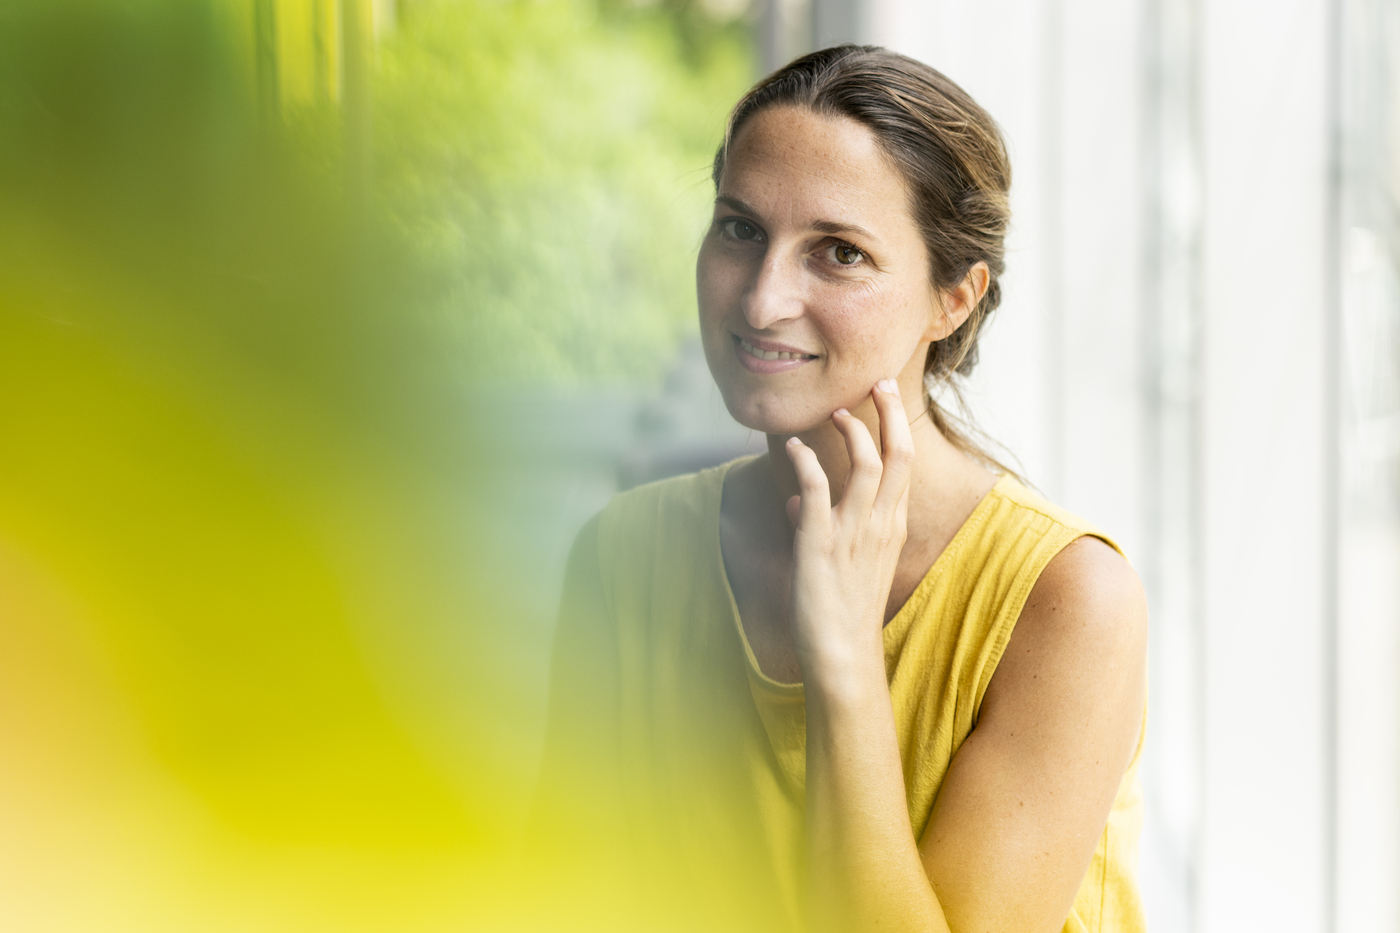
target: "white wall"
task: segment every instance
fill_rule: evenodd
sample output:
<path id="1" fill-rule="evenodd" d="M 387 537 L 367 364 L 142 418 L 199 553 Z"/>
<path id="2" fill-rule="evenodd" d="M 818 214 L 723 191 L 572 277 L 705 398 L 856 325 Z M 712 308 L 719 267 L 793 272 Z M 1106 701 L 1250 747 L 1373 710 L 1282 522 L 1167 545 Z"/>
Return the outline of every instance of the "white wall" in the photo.
<path id="1" fill-rule="evenodd" d="M 1328 152 L 1328 10 L 1317 0 L 1275 0 L 1266 10 L 1239 0 L 1215 0 L 1203 7 L 1204 244 L 1204 429 L 1205 657 L 1205 801 L 1199 912 L 1206 930 L 1325 930 L 1330 846 L 1328 629 L 1332 622 L 1329 519 L 1335 490 L 1328 485 L 1327 460 L 1333 453 L 1325 321 L 1333 307 L 1330 291 Z"/>

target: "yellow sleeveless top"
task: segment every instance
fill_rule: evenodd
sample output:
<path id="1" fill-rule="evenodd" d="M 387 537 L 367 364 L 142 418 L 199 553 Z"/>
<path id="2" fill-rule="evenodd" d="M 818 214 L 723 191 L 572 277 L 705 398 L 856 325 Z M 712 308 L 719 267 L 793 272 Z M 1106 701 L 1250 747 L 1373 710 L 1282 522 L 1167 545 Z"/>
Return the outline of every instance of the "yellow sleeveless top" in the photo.
<path id="1" fill-rule="evenodd" d="M 544 787 L 554 786 L 557 806 L 579 782 L 616 791 L 607 805 L 577 797 L 571 826 L 582 826 L 576 811 L 586 808 L 614 827 L 635 857 L 629 876 L 654 915 L 640 924 L 654 929 L 797 930 L 802 875 L 805 769 L 805 715 L 802 685 L 777 683 L 762 674 L 744 636 L 721 556 L 718 530 L 721 494 L 727 465 L 619 494 L 580 534 L 570 560 L 557 638 Z M 982 699 L 1024 603 L 1043 568 L 1063 547 L 1082 535 L 1102 533 L 1003 476 L 973 512 L 884 631 L 885 657 L 914 835 L 921 837 L 947 769 L 976 724 Z M 1132 933 L 1145 929 L 1134 870 L 1143 803 L 1136 778 L 1141 739 L 1063 930 Z"/>

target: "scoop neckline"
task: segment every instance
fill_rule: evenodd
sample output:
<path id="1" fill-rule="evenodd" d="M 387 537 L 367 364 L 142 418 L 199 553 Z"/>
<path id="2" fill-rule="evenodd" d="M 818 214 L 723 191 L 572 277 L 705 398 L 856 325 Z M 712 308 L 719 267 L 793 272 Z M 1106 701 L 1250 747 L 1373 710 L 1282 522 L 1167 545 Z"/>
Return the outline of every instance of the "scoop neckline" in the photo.
<path id="1" fill-rule="evenodd" d="M 882 639 L 887 655 L 892 641 L 900 640 L 927 599 L 934 582 L 945 565 L 952 562 L 965 546 L 967 540 L 985 521 L 993 500 L 1004 495 L 1004 486 L 1015 481 L 1009 474 L 1002 474 L 982 497 L 949 542 L 928 569 L 909 597 L 882 631 Z M 771 693 L 792 698 L 804 697 L 804 684 L 777 681 L 762 671 L 746 635 L 724 562 L 719 526 L 725 477 L 732 468 L 758 458 L 762 453 L 729 461 L 716 470 L 717 478 L 708 513 L 708 523 L 713 537 L 712 556 L 727 599 L 731 618 L 744 652 L 749 678 Z"/>

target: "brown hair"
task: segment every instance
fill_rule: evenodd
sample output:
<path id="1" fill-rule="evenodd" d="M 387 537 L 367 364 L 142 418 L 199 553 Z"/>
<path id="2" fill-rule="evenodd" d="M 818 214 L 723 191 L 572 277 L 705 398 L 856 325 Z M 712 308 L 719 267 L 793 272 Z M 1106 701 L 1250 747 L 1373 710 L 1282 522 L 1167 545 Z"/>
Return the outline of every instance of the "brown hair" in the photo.
<path id="1" fill-rule="evenodd" d="M 1009 222 L 1010 166 L 1003 137 L 995 121 L 959 85 L 928 65 L 877 46 L 841 45 L 804 55 L 760 81 L 736 104 L 714 161 L 712 177 L 718 188 L 729 145 L 746 121 L 760 111 L 777 106 L 803 106 L 819 114 L 846 116 L 866 126 L 899 168 L 911 193 L 911 208 L 930 255 L 932 283 L 942 291 L 959 285 L 976 262 L 985 262 L 990 272 L 988 289 L 965 322 L 949 336 L 930 345 L 925 365 L 925 398 L 934 424 L 956 447 L 1002 471 L 1014 474 L 974 440 L 982 433 L 940 405 L 928 392 L 929 377 L 948 386 L 961 404 L 962 399 L 956 377 L 969 375 L 978 360 L 977 343 L 983 323 L 1001 301 L 1000 276 L 1004 270 L 1004 238 Z"/>

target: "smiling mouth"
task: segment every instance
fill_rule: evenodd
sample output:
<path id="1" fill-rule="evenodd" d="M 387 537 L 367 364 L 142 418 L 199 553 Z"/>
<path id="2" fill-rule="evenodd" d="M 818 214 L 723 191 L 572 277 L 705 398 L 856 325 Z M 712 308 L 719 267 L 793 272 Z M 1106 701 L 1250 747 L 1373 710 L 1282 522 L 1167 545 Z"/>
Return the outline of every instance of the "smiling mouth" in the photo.
<path id="1" fill-rule="evenodd" d="M 817 359 L 816 355 L 797 352 L 761 350 L 736 335 L 733 337 L 741 349 L 746 353 L 757 359 L 769 361 L 784 360 L 806 360 Z"/>

